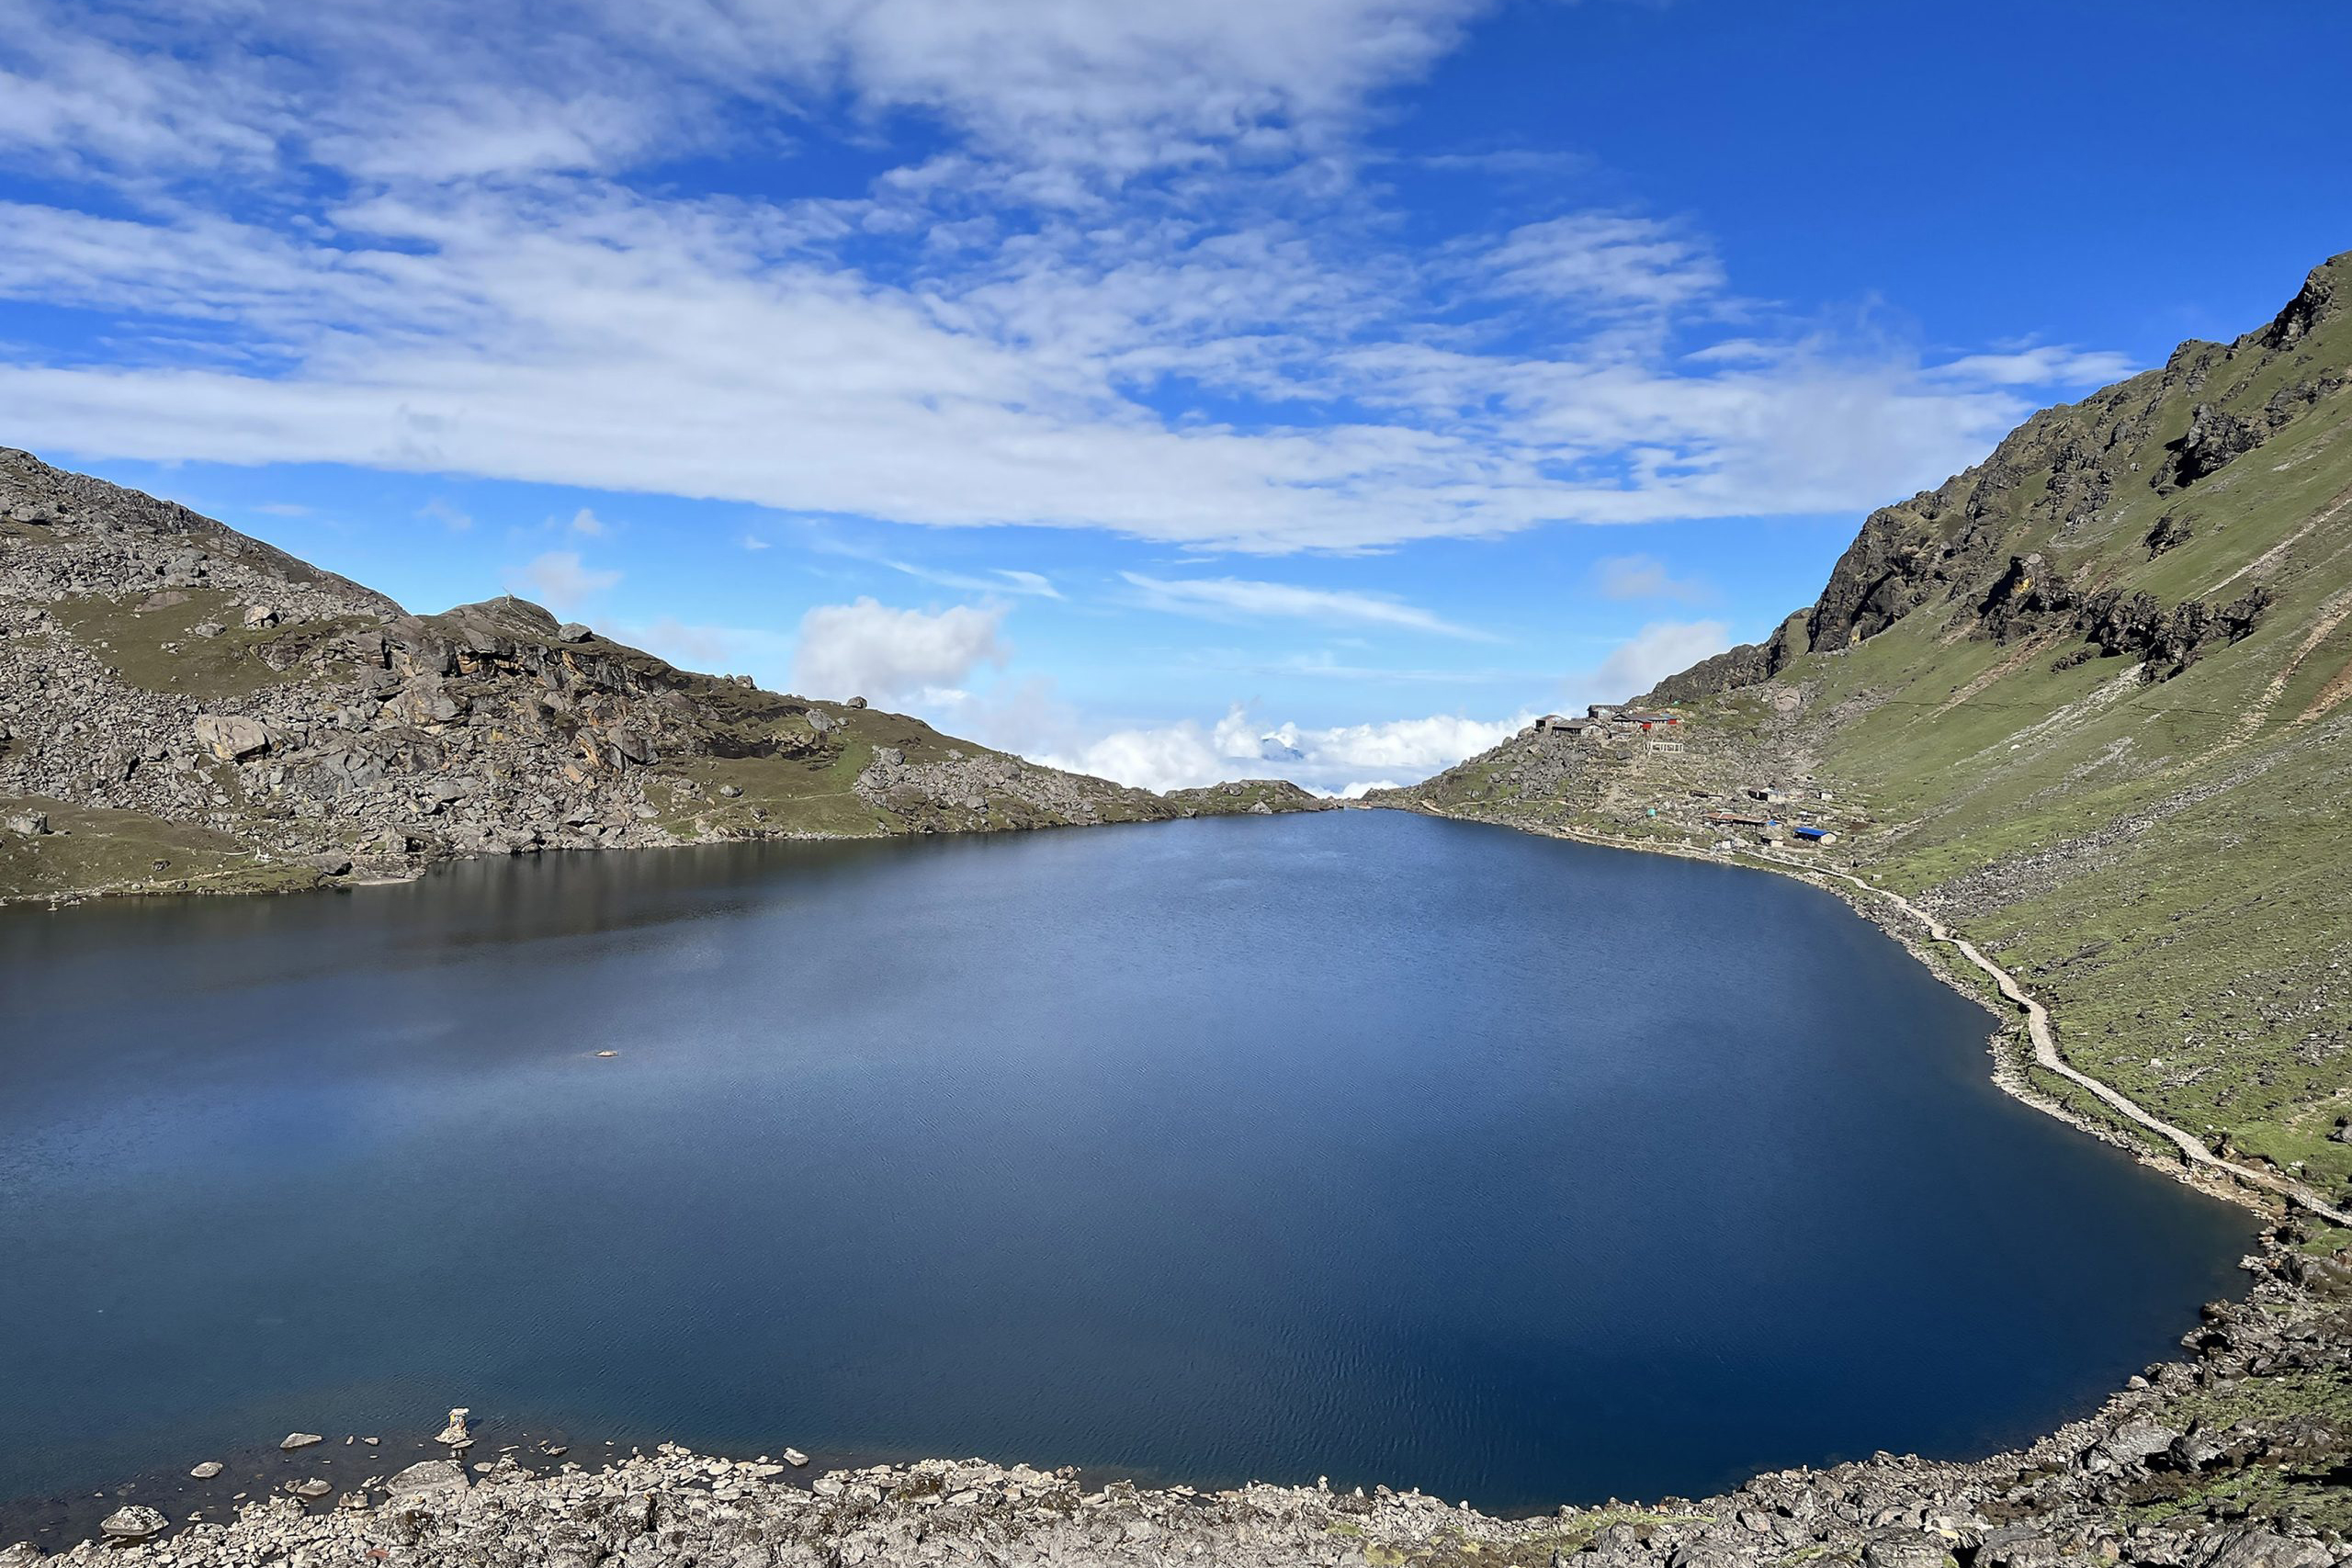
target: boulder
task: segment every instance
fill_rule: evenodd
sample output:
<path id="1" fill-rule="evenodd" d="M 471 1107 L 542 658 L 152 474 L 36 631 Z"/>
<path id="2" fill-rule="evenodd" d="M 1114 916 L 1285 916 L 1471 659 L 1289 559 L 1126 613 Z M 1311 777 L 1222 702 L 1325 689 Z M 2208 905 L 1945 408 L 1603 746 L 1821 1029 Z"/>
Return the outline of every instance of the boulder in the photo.
<path id="1" fill-rule="evenodd" d="M 557 629 L 556 637 L 560 643 L 574 644 L 590 640 L 594 634 L 588 626 L 577 622 L 565 622 Z"/>
<path id="2" fill-rule="evenodd" d="M 322 1443 L 324 1438 L 319 1434 L 295 1432 L 288 1435 L 279 1444 L 281 1450 L 290 1451 Z"/>
<path id="3" fill-rule="evenodd" d="M 853 709 L 864 709 L 867 707 L 867 699 L 860 695 L 854 695 L 846 699 L 843 705 Z"/>
<path id="4" fill-rule="evenodd" d="M 2029 1525 L 2014 1524 L 1986 1531 L 1973 1561 L 1984 1568 L 2059 1568 L 2065 1555 L 2049 1536 Z"/>
<path id="5" fill-rule="evenodd" d="M 2119 1464 L 2142 1464 L 2152 1457 L 2165 1453 L 2180 1434 L 2177 1429 L 2163 1427 L 2143 1418 L 2134 1418 L 2120 1424 L 2099 1449 Z"/>
<path id="6" fill-rule="evenodd" d="M 2221 1531 L 2211 1537 L 2196 1559 L 2197 1568 L 2326 1568 L 2331 1560 L 2329 1552 L 2316 1541 L 2281 1537 L 2255 1523 L 2245 1523 Z"/>
<path id="7" fill-rule="evenodd" d="M 797 1468 L 805 1467 L 810 1462 L 808 1456 L 795 1449 L 787 1448 L 783 1450 L 781 1457 L 790 1465 Z"/>
<path id="8" fill-rule="evenodd" d="M 276 626 L 279 618 L 276 609 L 262 605 L 254 605 L 246 607 L 243 615 L 243 626 L 247 629 L 257 629 Z"/>
<path id="9" fill-rule="evenodd" d="M 192 635 L 206 639 L 216 638 L 225 634 L 226 626 L 220 622 L 205 622 L 191 627 Z"/>
<path id="10" fill-rule="evenodd" d="M 100 1523 L 99 1529 L 109 1538 L 123 1540 L 143 1540 L 161 1532 L 168 1526 L 168 1519 L 158 1509 L 132 1504 L 106 1517 Z"/>
<path id="11" fill-rule="evenodd" d="M 2213 1434 L 2193 1427 L 2189 1431 L 2173 1439 L 2167 1447 L 2165 1456 L 2169 1468 L 2187 1472 L 2192 1472 L 2210 1467 L 2223 1458 L 2228 1450 Z"/>
<path id="12" fill-rule="evenodd" d="M 189 1473 L 192 1478 L 205 1480 L 216 1478 L 223 1472 L 225 1466 L 220 1461 L 208 1461 L 200 1462 L 192 1468 Z"/>
<path id="13" fill-rule="evenodd" d="M 314 1501 L 329 1495 L 334 1489 L 332 1483 L 317 1477 L 299 1482 L 287 1483 L 286 1490 L 291 1495 L 306 1501 Z"/>
<path id="14" fill-rule="evenodd" d="M 385 1483 L 390 1494 L 386 1506 L 392 1506 L 445 1496 L 462 1495 L 471 1485 L 461 1466 L 452 1460 L 428 1460 L 412 1465 L 392 1477 Z"/>
<path id="15" fill-rule="evenodd" d="M 11 814 L 5 818 L 5 826 L 10 831 L 25 837 L 35 837 L 50 833 L 48 815 L 44 811 L 30 810 Z"/>
<path id="16" fill-rule="evenodd" d="M 449 1410 L 446 1427 L 435 1440 L 452 1447 L 469 1446 L 472 1440 L 468 1427 L 469 1407 L 454 1407 Z"/>
<path id="17" fill-rule="evenodd" d="M 1863 1568 L 1944 1568 L 1951 1554 L 1945 1541 L 1922 1530 L 1900 1528 L 1889 1528 L 1873 1530 L 1864 1540 L 1862 1553 Z"/>
<path id="18" fill-rule="evenodd" d="M 235 761 L 266 752 L 270 743 L 266 729 L 257 719 L 233 715 L 198 715 L 194 721 L 194 737 L 198 747 L 220 761 Z"/>

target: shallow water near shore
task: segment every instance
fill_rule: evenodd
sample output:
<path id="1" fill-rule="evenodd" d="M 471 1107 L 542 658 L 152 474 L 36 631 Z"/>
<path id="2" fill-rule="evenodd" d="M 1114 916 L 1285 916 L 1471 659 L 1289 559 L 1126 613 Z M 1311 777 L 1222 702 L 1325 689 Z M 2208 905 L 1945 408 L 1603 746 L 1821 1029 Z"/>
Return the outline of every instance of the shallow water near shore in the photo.
<path id="1" fill-rule="evenodd" d="M 509 1430 L 565 1430 L 581 1451 L 673 1438 L 709 1451 L 976 1455 L 1192 1481 L 1385 1482 L 1499 1509 L 1716 1490 L 1758 1469 L 1903 1450 L 1966 1458 L 2083 1415 L 2237 1287 L 2253 1221 L 2007 1099 L 1987 1079 L 1990 1018 L 1831 897 L 1784 878 L 1384 811 L 915 841 L 750 846 L 464 863 L 410 885 L 285 899 L 188 899 L 0 912 L 0 1499 L 82 1495 L 301 1431 L 420 1435 L 455 1403 Z"/>

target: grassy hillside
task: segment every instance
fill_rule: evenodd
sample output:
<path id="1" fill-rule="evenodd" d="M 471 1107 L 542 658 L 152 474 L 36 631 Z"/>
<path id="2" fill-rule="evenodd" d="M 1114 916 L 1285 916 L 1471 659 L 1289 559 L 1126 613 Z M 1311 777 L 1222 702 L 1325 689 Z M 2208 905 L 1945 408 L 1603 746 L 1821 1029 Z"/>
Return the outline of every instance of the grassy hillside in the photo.
<path id="1" fill-rule="evenodd" d="M 1680 751 L 1657 754 L 1637 739 L 1578 748 L 1552 734 L 1523 736 L 1408 793 L 1442 809 L 1704 843 L 1746 842 L 1765 829 L 1707 820 L 1714 812 L 1818 821 L 1839 836 L 1816 853 L 1920 899 L 2019 976 L 2053 1011 L 2066 1055 L 2178 1125 L 2301 1174 L 2324 1191 L 2352 1196 L 2352 1146 L 2331 1136 L 2352 1110 L 2352 254 L 2319 267 L 2275 321 L 2231 344 L 2185 343 L 2165 366 L 2028 421 L 1976 468 L 1870 518 L 1817 600 L 1773 636 L 1663 682 L 1636 705 L 1672 708 Z M 1758 781 L 1804 796 L 1767 809 L 1742 792 Z"/>

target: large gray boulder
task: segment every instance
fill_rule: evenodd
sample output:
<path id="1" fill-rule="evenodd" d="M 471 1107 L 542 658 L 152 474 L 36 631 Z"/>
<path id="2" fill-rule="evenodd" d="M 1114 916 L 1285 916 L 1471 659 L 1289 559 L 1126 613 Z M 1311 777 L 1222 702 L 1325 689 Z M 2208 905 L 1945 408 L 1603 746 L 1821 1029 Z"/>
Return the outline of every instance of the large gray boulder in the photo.
<path id="1" fill-rule="evenodd" d="M 469 1483 L 460 1464 L 454 1460 L 428 1460 L 413 1464 L 391 1477 L 386 1484 L 389 1495 L 386 1506 L 395 1507 L 458 1496 L 468 1490 Z"/>
<path id="2" fill-rule="evenodd" d="M 1951 1556 L 1945 1541 L 1924 1531 L 1905 1528 L 1883 1528 L 1871 1531 L 1864 1540 L 1862 1554 L 1863 1568 L 1945 1568 Z"/>
<path id="3" fill-rule="evenodd" d="M 112 1539 L 127 1540 L 142 1540 L 159 1533 L 167 1527 L 168 1519 L 155 1508 L 132 1504 L 109 1515 L 101 1521 L 99 1528 L 104 1534 Z"/>
<path id="4" fill-rule="evenodd" d="M 2197 1559 L 2199 1568 L 2328 1568 L 2331 1554 L 2316 1540 L 2286 1538 L 2268 1531 L 2260 1525 L 2249 1522 L 2222 1530 L 2210 1540 Z"/>
<path id="5" fill-rule="evenodd" d="M 198 715 L 193 723 L 196 744 L 220 761 L 235 761 L 266 751 L 270 740 L 266 729 L 257 719 L 233 715 Z"/>

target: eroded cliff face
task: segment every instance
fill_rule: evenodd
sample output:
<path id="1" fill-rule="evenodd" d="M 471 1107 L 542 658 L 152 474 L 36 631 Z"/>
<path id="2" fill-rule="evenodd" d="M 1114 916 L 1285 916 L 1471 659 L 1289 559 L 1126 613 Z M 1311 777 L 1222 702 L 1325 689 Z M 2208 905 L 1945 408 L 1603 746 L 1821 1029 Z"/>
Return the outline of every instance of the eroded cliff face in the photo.
<path id="1" fill-rule="evenodd" d="M 2164 502 L 2152 538 L 2179 543 L 2191 536 L 2212 479 L 2307 419 L 2341 420 L 2339 394 L 2349 376 L 2340 329 L 2352 266 L 2349 254 L 2320 265 L 2271 322 L 2227 345 L 2196 341 L 2182 344 L 2165 366 L 2109 388 L 2075 405 L 2043 411 L 2004 439 L 1984 463 L 1931 490 L 1869 515 L 1815 600 L 1762 644 L 1744 645 L 1660 683 L 1648 696 L 1653 703 L 1690 700 L 1768 682 L 1799 655 L 1841 653 L 1923 609 L 1997 636 L 1998 579 L 2028 557 L 2061 562 L 2090 580 L 2080 595 L 2028 608 L 2072 613 L 2129 560 L 2111 557 L 2100 522 L 2130 501 Z M 2108 656 L 2132 647 L 2092 636 Z M 2093 635 L 2101 616 L 2081 616 L 2077 628 Z M 2222 608 L 2199 604 L 2189 615 Z"/>
<path id="2" fill-rule="evenodd" d="M 402 875 L 446 856 L 672 844 L 729 838 L 977 830 L 1153 819 L 1179 814 L 1158 796 L 958 742 L 903 716 L 756 690 L 747 679 L 695 674 L 510 597 L 417 617 L 374 592 L 175 505 L 0 450 L 0 897 L 105 891 L 286 889 L 350 875 Z"/>

